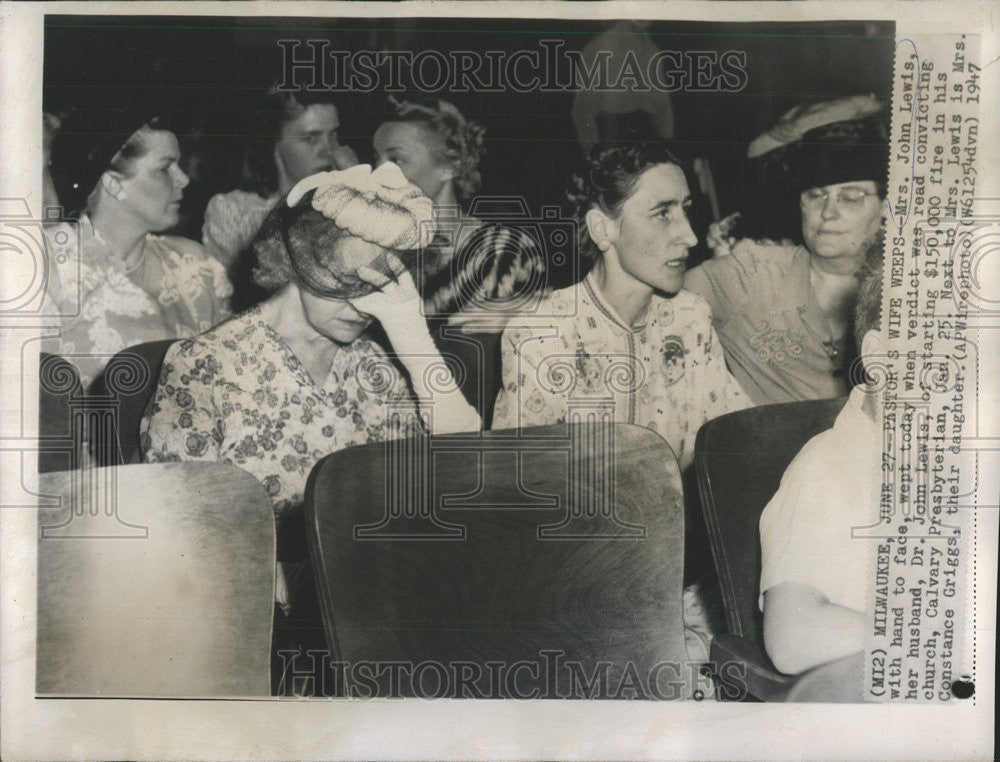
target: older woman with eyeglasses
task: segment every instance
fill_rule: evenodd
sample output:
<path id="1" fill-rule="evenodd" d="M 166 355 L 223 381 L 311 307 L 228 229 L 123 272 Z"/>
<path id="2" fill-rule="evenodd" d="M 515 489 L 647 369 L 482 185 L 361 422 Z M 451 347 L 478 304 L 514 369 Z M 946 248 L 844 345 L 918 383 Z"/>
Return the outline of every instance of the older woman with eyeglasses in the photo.
<path id="1" fill-rule="evenodd" d="M 735 245 L 730 255 L 718 257 L 688 272 L 684 286 L 707 299 L 731 371 L 756 405 L 842 396 L 848 392 L 852 357 L 857 356 L 851 338 L 851 318 L 859 287 L 857 274 L 867 249 L 877 241 L 883 230 L 888 162 L 888 140 L 878 117 L 833 122 L 808 131 L 789 150 L 788 159 L 795 173 L 801 211 L 802 246 L 744 240 Z"/>

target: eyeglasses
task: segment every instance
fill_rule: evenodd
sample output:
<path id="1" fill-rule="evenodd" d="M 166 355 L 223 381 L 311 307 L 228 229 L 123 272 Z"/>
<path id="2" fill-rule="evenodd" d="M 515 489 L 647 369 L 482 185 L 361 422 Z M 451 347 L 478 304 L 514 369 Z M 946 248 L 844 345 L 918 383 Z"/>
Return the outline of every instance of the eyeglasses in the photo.
<path id="1" fill-rule="evenodd" d="M 855 211 L 859 210 L 868 196 L 877 196 L 876 192 L 855 188 L 841 188 L 836 193 L 835 198 L 838 206 L 846 210 Z M 822 188 L 812 188 L 801 193 L 800 200 L 803 207 L 815 210 L 825 206 L 830 195 L 830 191 Z"/>

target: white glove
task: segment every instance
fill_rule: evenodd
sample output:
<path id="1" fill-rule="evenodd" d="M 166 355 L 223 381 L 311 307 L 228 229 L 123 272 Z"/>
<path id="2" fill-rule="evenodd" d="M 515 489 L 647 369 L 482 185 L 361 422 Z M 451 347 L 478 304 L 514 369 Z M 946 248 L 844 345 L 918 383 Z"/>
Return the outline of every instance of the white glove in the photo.
<path id="1" fill-rule="evenodd" d="M 381 323 L 396 353 L 403 357 L 407 354 L 425 352 L 429 348 L 436 353 L 422 310 L 422 302 L 411 275 L 399 259 L 390 253 L 387 257 L 387 263 L 393 273 L 392 277 L 370 267 L 358 267 L 357 276 L 376 287 L 375 292 L 348 300 L 354 308 L 375 318 Z"/>
<path id="2" fill-rule="evenodd" d="M 378 288 L 376 292 L 349 300 L 356 309 L 377 318 L 383 327 L 396 354 L 407 370 L 423 413 L 433 403 L 433 415 L 430 433 L 437 434 L 479 430 L 482 421 L 475 409 L 466 401 L 432 339 L 422 311 L 422 302 L 411 276 L 397 257 L 387 254 L 387 261 L 394 274 L 394 278 L 368 267 L 359 267 L 357 273 L 360 278 Z"/>

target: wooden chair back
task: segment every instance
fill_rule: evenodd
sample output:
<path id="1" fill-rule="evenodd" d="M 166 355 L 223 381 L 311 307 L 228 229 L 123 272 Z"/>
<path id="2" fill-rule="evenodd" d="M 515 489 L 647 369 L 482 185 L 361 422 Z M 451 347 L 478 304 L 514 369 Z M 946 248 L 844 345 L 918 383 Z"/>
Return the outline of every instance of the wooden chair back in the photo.
<path id="1" fill-rule="evenodd" d="M 763 618 L 758 606 L 761 555 L 758 522 L 763 509 L 776 492 L 786 468 L 809 439 L 832 426 L 846 400 L 838 399 L 796 402 L 755 407 L 721 416 L 703 425 L 696 438 L 694 460 L 703 512 L 722 595 L 729 632 L 763 647 Z"/>
<path id="2" fill-rule="evenodd" d="M 46 474 L 39 479 L 43 502 L 55 503 L 39 509 L 38 573 L 37 694 L 51 696 L 163 697 L 270 696 L 270 649 L 274 594 L 275 538 L 273 510 L 265 490 L 251 475 L 232 466 L 210 463 L 176 463 L 87 469 Z"/>
<path id="3" fill-rule="evenodd" d="M 578 424 L 444 437 L 421 437 L 348 449 L 327 457 L 314 468 L 306 493 L 307 526 L 331 657 L 341 663 L 339 693 L 463 697 L 682 698 L 689 683 L 682 622 L 683 504 L 676 457 L 657 434 L 637 426 Z M 367 662 L 382 671 L 370 680 L 356 670 Z"/>

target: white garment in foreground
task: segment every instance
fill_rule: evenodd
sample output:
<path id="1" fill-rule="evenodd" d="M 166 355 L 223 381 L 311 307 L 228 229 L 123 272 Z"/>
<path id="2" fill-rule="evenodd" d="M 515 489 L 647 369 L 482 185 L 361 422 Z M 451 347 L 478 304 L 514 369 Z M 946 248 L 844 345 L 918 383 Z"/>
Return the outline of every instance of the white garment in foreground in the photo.
<path id="1" fill-rule="evenodd" d="M 852 529 L 873 525 L 878 519 L 878 479 L 881 460 L 881 440 L 876 423 L 862 409 L 866 389 L 859 386 L 854 389 L 832 428 L 811 439 L 798 454 L 785 472 L 778 490 L 761 515 L 760 528 L 762 567 L 759 605 L 763 610 L 763 592 L 784 582 L 793 582 L 813 587 L 821 592 L 833 603 L 861 612 L 865 611 L 868 586 L 873 579 L 874 539 L 852 536 Z"/>

